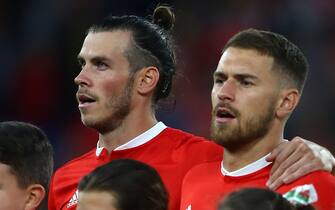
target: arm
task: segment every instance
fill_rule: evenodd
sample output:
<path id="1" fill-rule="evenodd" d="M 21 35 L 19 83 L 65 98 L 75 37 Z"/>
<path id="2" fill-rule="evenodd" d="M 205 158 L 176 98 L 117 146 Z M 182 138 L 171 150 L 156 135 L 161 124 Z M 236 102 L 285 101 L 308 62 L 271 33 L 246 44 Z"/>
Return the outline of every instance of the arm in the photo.
<path id="1" fill-rule="evenodd" d="M 281 143 L 278 147 L 273 150 L 270 156 L 268 156 L 267 161 L 274 161 L 269 180 L 267 186 L 271 189 L 275 189 L 281 185 L 289 183 L 308 173 L 318 170 L 325 170 L 330 172 L 335 176 L 335 159 L 329 151 L 325 148 L 319 145 L 309 141 L 305 140 L 300 137 L 296 137 L 289 141 Z"/>

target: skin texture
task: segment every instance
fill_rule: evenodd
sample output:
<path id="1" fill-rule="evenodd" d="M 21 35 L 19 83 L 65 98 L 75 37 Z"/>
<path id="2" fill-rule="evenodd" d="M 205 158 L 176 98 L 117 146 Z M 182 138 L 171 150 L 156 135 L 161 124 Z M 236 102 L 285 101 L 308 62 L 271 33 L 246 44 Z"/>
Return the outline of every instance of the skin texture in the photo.
<path id="1" fill-rule="evenodd" d="M 224 160 L 224 164 L 225 168 L 232 171 L 240 168 L 252 162 L 269 153 L 279 144 L 283 141 L 283 133 L 286 120 L 297 104 L 299 99 L 299 92 L 293 88 L 282 88 L 278 77 L 278 73 L 272 69 L 273 63 L 273 58 L 269 56 L 261 54 L 254 50 L 229 47 L 223 54 L 221 58 L 217 69 L 214 75 L 214 83 L 212 91 L 213 118 L 212 123 L 212 135 L 216 142 L 225 147 Z M 229 117 L 220 115 L 220 111 L 231 113 Z"/>
<path id="2" fill-rule="evenodd" d="M 10 166 L 2 163 L 0 163 L 0 210 L 36 210 L 45 196 L 46 193 L 44 187 L 39 184 L 32 184 L 24 188 L 19 186 L 17 178 L 12 172 Z"/>
<path id="3" fill-rule="evenodd" d="M 275 189 L 284 183 L 289 183 L 306 174 L 313 171 L 319 170 L 323 170 L 332 171 L 332 174 L 335 175 L 335 170 L 333 169 L 335 164 L 334 158 L 330 152 L 327 149 L 307 140 L 303 139 L 300 137 L 295 137 L 289 142 L 282 142 L 279 146 L 275 148 L 267 158 L 267 161 L 275 161 L 271 170 L 271 175 L 267 185 L 271 189 Z"/>
<path id="4" fill-rule="evenodd" d="M 235 149 L 240 149 L 244 147 L 252 141 L 256 141 L 267 133 L 272 125 L 274 118 L 274 108 L 276 104 L 276 99 L 275 97 L 278 93 L 277 81 L 272 77 L 271 66 L 274 60 L 267 56 L 260 56 L 259 59 L 252 59 L 254 52 L 231 48 L 224 53 L 219 63 L 218 69 L 214 75 L 214 85 L 212 91 L 212 103 L 213 107 L 212 126 L 212 135 L 216 142 L 224 147 L 228 150 Z M 229 118 L 221 118 L 216 116 L 219 110 L 230 112 L 235 117 Z"/>
<path id="5" fill-rule="evenodd" d="M 102 191 L 89 191 L 87 192 L 80 192 L 79 195 L 79 201 L 77 206 L 77 210 L 118 210 L 116 204 L 116 199 L 111 193 Z"/>
<path id="6" fill-rule="evenodd" d="M 25 207 L 25 203 L 27 196 L 27 194 L 26 189 L 23 189 L 18 186 L 17 180 L 15 176 L 10 171 L 10 167 L 7 165 L 0 163 L 0 201 L 1 199 L 0 205 L 0 209 L 13 210 L 23 210 Z"/>
<path id="7" fill-rule="evenodd" d="M 117 128 L 128 114 L 130 107 L 131 82 L 128 82 L 129 76 L 129 65 L 128 61 L 123 54 L 127 48 L 129 41 L 129 33 L 118 31 L 112 33 L 108 32 L 88 34 L 84 42 L 78 57 L 82 65 L 82 69 L 79 75 L 75 78 L 75 82 L 79 87 L 77 94 L 77 98 L 82 121 L 86 126 L 102 130 L 113 130 Z M 82 103 L 81 99 L 85 100 L 87 98 L 95 100 L 91 103 Z"/>
<path id="8" fill-rule="evenodd" d="M 151 108 L 151 100 L 154 90 L 159 78 L 158 68 L 150 66 L 140 69 L 135 73 L 131 74 L 129 62 L 126 55 L 132 44 L 132 35 L 129 31 L 119 30 L 105 32 L 89 33 L 85 39 L 81 50 L 78 56 L 78 60 L 83 68 L 74 81 L 78 86 L 78 90 L 76 95 L 79 105 L 78 105 L 81 115 L 81 120 L 86 126 L 94 129 L 99 132 L 99 144 L 110 151 L 118 146 L 123 144 L 150 128 L 157 122 L 153 111 Z"/>
<path id="9" fill-rule="evenodd" d="M 218 67 L 214 74 L 214 83 L 212 91 L 212 105 L 213 109 L 211 126 L 212 136 L 217 143 L 225 147 L 225 168 L 232 170 L 240 168 L 271 152 L 266 160 L 274 162 L 267 186 L 271 189 L 275 189 L 284 183 L 289 183 L 306 174 L 318 170 L 326 170 L 331 171 L 335 161 L 331 154 L 327 149 L 299 137 L 295 137 L 290 141 L 284 141 L 283 138 L 284 127 L 287 119 L 296 106 L 301 95 L 297 89 L 292 88 L 289 83 L 279 79 L 282 78 L 277 72 L 272 69 L 273 63 L 273 58 L 269 56 L 260 54 L 254 50 L 230 47 L 223 54 L 219 62 Z M 229 117 L 219 116 L 223 112 L 229 112 Z"/>

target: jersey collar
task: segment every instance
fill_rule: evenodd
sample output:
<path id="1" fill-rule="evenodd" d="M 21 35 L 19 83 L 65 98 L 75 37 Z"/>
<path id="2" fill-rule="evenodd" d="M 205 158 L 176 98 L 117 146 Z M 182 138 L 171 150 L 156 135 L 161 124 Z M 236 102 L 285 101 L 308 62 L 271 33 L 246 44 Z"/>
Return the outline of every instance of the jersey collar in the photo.
<path id="1" fill-rule="evenodd" d="M 237 177 L 247 175 L 253 173 L 262 169 L 271 164 L 273 162 L 270 162 L 266 161 L 266 157 L 270 155 L 270 153 L 266 155 L 252 163 L 251 163 L 240 169 L 230 172 L 226 170 L 223 166 L 223 160 L 221 163 L 221 173 L 225 176 Z"/>
<path id="2" fill-rule="evenodd" d="M 149 141 L 155 137 L 163 131 L 163 130 L 168 127 L 162 122 L 158 122 L 158 123 L 153 126 L 153 127 L 141 134 L 124 144 L 114 149 L 114 151 L 123 150 L 136 147 L 141 145 Z M 100 147 L 99 142 L 98 140 L 97 144 L 96 153 L 97 158 L 101 153 L 103 149 L 103 147 Z"/>

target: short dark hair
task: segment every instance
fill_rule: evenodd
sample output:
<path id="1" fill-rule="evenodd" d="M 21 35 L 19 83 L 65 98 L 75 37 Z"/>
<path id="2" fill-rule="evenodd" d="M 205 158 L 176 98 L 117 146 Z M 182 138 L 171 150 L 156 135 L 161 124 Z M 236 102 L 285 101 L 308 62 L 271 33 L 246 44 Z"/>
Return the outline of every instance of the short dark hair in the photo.
<path id="1" fill-rule="evenodd" d="M 32 184 L 41 184 L 47 192 L 50 180 L 53 170 L 53 149 L 46 135 L 40 128 L 28 123 L 12 121 L 0 122 L 0 162 L 9 166 L 11 171 L 16 176 L 18 183 L 18 187 L 25 188 Z"/>
<path id="2" fill-rule="evenodd" d="M 150 66 L 154 66 L 158 68 L 160 76 L 153 99 L 155 103 L 160 99 L 167 97 L 171 91 L 172 85 L 172 79 L 176 70 L 175 51 L 172 37 L 170 34 L 170 30 L 174 23 L 174 15 L 169 6 L 159 6 L 154 10 L 153 19 L 153 23 L 143 18 L 134 15 L 118 16 L 108 16 L 102 23 L 94 25 L 89 28 L 88 33 L 93 33 L 120 30 L 130 31 L 132 33 L 133 41 L 131 45 L 125 54 L 129 61 L 132 72 L 133 73 L 144 67 Z"/>
<path id="3" fill-rule="evenodd" d="M 248 29 L 240 32 L 235 35 L 228 41 L 224 47 L 222 52 L 228 49 L 226 48 L 233 47 L 245 49 L 253 49 L 257 51 L 262 54 L 270 56 L 274 58 L 274 64 L 273 69 L 277 70 L 283 78 L 291 84 L 300 91 L 302 91 L 305 82 L 308 74 L 309 66 L 307 60 L 305 56 L 299 48 L 294 44 L 281 35 L 273 32 L 254 29 Z"/>
<path id="4" fill-rule="evenodd" d="M 219 210 L 265 210 L 263 209 L 270 210 L 278 210 L 276 209 L 285 210 L 316 210 L 312 205 L 295 206 L 292 204 L 280 194 L 271 190 L 267 189 L 255 188 L 246 188 L 230 193 L 219 205 Z"/>
<path id="5" fill-rule="evenodd" d="M 156 170 L 144 163 L 129 159 L 117 159 L 119 160 L 114 160 L 104 165 L 97 168 L 92 172 L 81 180 L 78 186 L 79 192 L 85 192 L 100 191 L 109 192 L 114 196 L 116 196 L 116 204 L 118 210 L 168 210 L 168 194 L 164 185 L 159 175 Z"/>

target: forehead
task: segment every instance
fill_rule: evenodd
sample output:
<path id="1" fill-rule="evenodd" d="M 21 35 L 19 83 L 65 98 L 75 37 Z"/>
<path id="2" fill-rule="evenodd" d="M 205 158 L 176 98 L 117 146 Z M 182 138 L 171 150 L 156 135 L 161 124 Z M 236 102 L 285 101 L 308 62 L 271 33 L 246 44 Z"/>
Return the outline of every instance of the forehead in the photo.
<path id="1" fill-rule="evenodd" d="M 262 54 L 257 51 L 253 49 L 245 49 L 233 47 L 230 47 L 226 50 L 225 50 L 220 59 L 218 66 L 217 71 L 222 71 L 225 73 L 235 73 L 262 74 L 267 73 L 268 75 L 271 71 L 274 59 L 270 56 Z"/>
<path id="2" fill-rule="evenodd" d="M 112 31 L 100 32 L 89 33 L 84 40 L 82 48 L 79 54 L 84 57 L 91 57 L 103 55 L 112 55 L 118 53 L 123 53 L 128 47 L 131 41 L 132 36 L 130 31 L 116 30 Z"/>
<path id="3" fill-rule="evenodd" d="M 117 202 L 115 197 L 111 193 L 103 191 L 90 191 L 86 192 L 79 192 L 79 198 L 78 209 L 81 210 L 89 210 L 93 209 L 98 210 L 116 210 L 116 204 Z"/>
<path id="4" fill-rule="evenodd" d="M 17 176 L 12 173 L 11 168 L 10 166 L 6 164 L 0 163 L 0 185 L 4 183 L 5 183 L 9 186 L 17 186 L 18 188 L 17 181 Z"/>
<path id="5" fill-rule="evenodd" d="M 9 165 L 5 164 L 0 162 L 0 175 L 12 175 L 11 168 Z"/>

